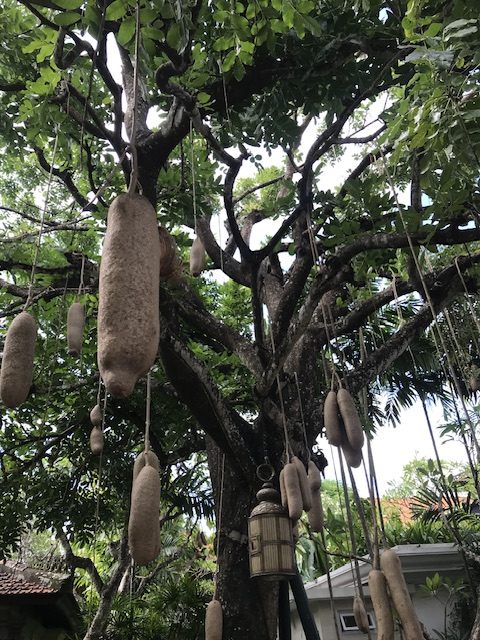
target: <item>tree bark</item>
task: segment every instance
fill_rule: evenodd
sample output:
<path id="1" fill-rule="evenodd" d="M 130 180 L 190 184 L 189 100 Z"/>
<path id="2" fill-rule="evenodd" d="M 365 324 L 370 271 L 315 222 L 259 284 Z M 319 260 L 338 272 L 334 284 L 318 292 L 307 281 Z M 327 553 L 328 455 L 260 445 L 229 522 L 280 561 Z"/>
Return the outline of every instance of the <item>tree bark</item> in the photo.
<path id="1" fill-rule="evenodd" d="M 217 578 L 218 590 L 218 599 L 222 602 L 224 624 L 223 637 L 229 640 L 244 640 L 249 637 L 258 640 L 275 640 L 277 631 L 278 583 L 256 578 L 250 579 L 248 553 L 248 518 L 252 509 L 256 505 L 255 488 L 255 477 L 250 483 L 240 476 L 226 456 L 223 466 L 223 454 L 209 437 L 207 444 L 208 463 L 214 492 L 217 515 L 217 528 L 220 523 L 219 539 L 219 555 L 217 560 L 218 574 Z M 219 509 L 220 501 L 222 505 L 221 514 Z M 222 468 L 224 471 L 222 484 Z"/>

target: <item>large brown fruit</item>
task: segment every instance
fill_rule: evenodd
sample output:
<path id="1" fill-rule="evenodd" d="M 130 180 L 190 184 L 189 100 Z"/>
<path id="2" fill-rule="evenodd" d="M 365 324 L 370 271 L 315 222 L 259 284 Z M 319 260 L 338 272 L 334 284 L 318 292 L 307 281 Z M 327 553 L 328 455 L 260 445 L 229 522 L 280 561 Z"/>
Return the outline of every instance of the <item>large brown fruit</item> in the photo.
<path id="1" fill-rule="evenodd" d="M 371 598 L 375 613 L 377 628 L 377 640 L 394 640 L 394 622 L 387 590 L 387 586 L 385 577 L 382 571 L 376 569 L 372 569 L 369 574 L 368 579 L 368 584 Z"/>
<path id="2" fill-rule="evenodd" d="M 99 427 L 102 425 L 103 419 L 103 412 L 101 406 L 97 403 L 93 408 L 90 413 L 90 421 L 93 426 Z"/>
<path id="3" fill-rule="evenodd" d="M 344 442 L 341 446 L 342 451 L 346 461 L 349 467 L 353 468 L 357 468 L 361 466 L 362 460 L 362 450 L 353 449 L 348 442 Z"/>
<path id="4" fill-rule="evenodd" d="M 205 250 L 202 240 L 197 236 L 194 240 L 191 248 L 190 255 L 190 272 L 194 277 L 198 277 L 201 273 L 205 266 L 205 261 L 206 257 Z"/>
<path id="5" fill-rule="evenodd" d="M 205 640 L 222 640 L 223 630 L 223 616 L 221 604 L 218 600 L 214 599 L 207 605 L 205 620 Z"/>
<path id="6" fill-rule="evenodd" d="M 82 350 L 83 337 L 83 333 L 85 322 L 85 312 L 83 304 L 76 302 L 69 307 L 67 318 L 67 337 L 68 351 L 70 355 L 79 356 Z"/>
<path id="7" fill-rule="evenodd" d="M 310 487 L 311 491 L 318 491 L 321 487 L 321 474 L 319 469 L 312 459 L 308 464 L 308 480 Z"/>
<path id="8" fill-rule="evenodd" d="M 396 553 L 393 549 L 388 549 L 383 552 L 380 557 L 380 565 L 387 582 L 393 603 L 402 624 L 403 634 L 405 640 L 424 640 L 423 632 L 407 588 L 400 561 Z"/>
<path id="9" fill-rule="evenodd" d="M 159 234 L 160 254 L 160 279 L 163 281 L 178 276 L 181 269 L 181 262 L 177 253 L 177 247 L 174 239 L 164 227 L 159 226 L 158 230 Z"/>
<path id="10" fill-rule="evenodd" d="M 108 391 L 115 397 L 126 397 L 131 394 L 138 379 L 148 371 L 154 362 L 157 353 L 159 340 L 159 275 L 160 249 L 155 211 L 147 199 L 139 195 L 120 194 L 109 207 L 107 231 L 104 244 L 100 270 L 98 324 L 98 362 L 101 376 Z"/>
<path id="11" fill-rule="evenodd" d="M 322 506 L 320 493 L 320 489 L 311 489 L 311 498 L 312 504 L 311 508 L 308 513 L 308 518 L 312 531 L 317 533 L 321 532 L 324 524 L 324 515 Z"/>
<path id="12" fill-rule="evenodd" d="M 303 463 L 298 457 L 294 456 L 291 461 L 296 467 L 299 479 L 300 488 L 302 496 L 303 509 L 306 513 L 311 509 L 312 503 L 312 499 L 310 485 L 308 480 L 307 473 L 305 467 Z"/>
<path id="13" fill-rule="evenodd" d="M 333 390 L 328 393 L 324 403 L 324 418 L 325 434 L 330 445 L 339 447 L 345 437 L 341 428 L 339 417 L 339 411 L 337 401 L 337 393 Z"/>
<path id="14" fill-rule="evenodd" d="M 296 466 L 292 463 L 287 463 L 283 469 L 283 477 L 289 515 L 290 519 L 295 522 L 300 518 L 303 508 L 303 503 L 298 474 Z"/>
<path id="15" fill-rule="evenodd" d="M 160 470 L 160 465 L 157 455 L 151 450 L 146 451 L 142 451 L 136 458 L 134 462 L 133 473 L 133 484 L 138 476 L 141 470 L 147 465 L 152 466 L 158 473 Z"/>
<path id="16" fill-rule="evenodd" d="M 94 426 L 91 431 L 90 438 L 90 448 L 93 455 L 99 455 L 103 452 L 104 444 L 104 437 L 102 429 L 98 426 Z"/>
<path id="17" fill-rule="evenodd" d="M 160 497 L 160 479 L 158 471 L 152 466 L 147 464 L 140 471 L 133 484 L 130 514 L 128 529 L 128 535 L 130 552 L 135 562 L 140 565 L 146 565 L 155 559 L 159 552 L 159 519 Z"/>
<path id="18" fill-rule="evenodd" d="M 4 404 L 10 408 L 18 407 L 26 400 L 32 384 L 35 347 L 37 332 L 37 324 L 33 317 L 28 313 L 24 311 L 15 317 L 7 332 L 4 345 L 1 370 L 0 371 L 0 397 Z"/>
<path id="19" fill-rule="evenodd" d="M 364 435 L 360 419 L 353 399 L 348 390 L 343 388 L 338 390 L 337 395 L 338 408 L 345 427 L 345 430 L 349 445 L 355 450 L 359 452 L 362 448 L 364 443 Z"/>
<path id="20" fill-rule="evenodd" d="M 359 629 L 362 633 L 369 634 L 369 623 L 367 614 L 363 600 L 359 596 L 355 596 L 353 603 L 353 610 L 355 621 Z"/>

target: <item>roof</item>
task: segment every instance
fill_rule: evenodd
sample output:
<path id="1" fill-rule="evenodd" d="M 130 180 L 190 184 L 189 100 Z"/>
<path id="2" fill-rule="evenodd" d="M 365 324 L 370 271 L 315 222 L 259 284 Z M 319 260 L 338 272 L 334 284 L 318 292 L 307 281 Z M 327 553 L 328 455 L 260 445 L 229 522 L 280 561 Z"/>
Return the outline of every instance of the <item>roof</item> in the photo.
<path id="1" fill-rule="evenodd" d="M 393 548 L 400 559 L 407 584 L 412 585 L 424 584 L 426 577 L 438 572 L 442 576 L 456 577 L 463 574 L 464 567 L 460 553 L 455 544 L 451 543 L 436 543 L 434 544 L 416 544 L 398 545 Z M 354 583 L 351 562 L 329 573 L 335 596 L 340 598 L 354 595 Z M 324 575 L 309 583 L 305 584 L 305 588 L 308 598 L 312 600 L 329 599 L 329 594 L 327 576 Z M 359 567 L 362 584 L 367 585 L 368 575 L 372 565 L 367 562 L 359 562 Z M 365 590 L 368 594 L 368 585 Z"/>
<path id="2" fill-rule="evenodd" d="M 73 581 L 71 575 L 30 568 L 19 562 L 8 561 L 0 564 L 0 605 L 18 607 L 21 612 L 25 606 L 34 606 L 38 618 L 46 628 L 64 628 L 70 635 L 79 635 L 82 622 L 80 610 L 73 593 Z"/>
<path id="3" fill-rule="evenodd" d="M 68 576 L 41 571 L 31 569 L 20 563 L 8 562 L 5 564 L 0 564 L 0 603 L 2 598 L 16 596 L 42 596 L 56 594 L 60 593 L 63 589 L 64 585 L 68 579 Z"/>
<path id="4" fill-rule="evenodd" d="M 57 589 L 38 584 L 33 583 L 15 575 L 9 574 L 0 570 L 0 599 L 4 594 L 9 596 L 16 595 L 49 594 L 57 592 Z"/>

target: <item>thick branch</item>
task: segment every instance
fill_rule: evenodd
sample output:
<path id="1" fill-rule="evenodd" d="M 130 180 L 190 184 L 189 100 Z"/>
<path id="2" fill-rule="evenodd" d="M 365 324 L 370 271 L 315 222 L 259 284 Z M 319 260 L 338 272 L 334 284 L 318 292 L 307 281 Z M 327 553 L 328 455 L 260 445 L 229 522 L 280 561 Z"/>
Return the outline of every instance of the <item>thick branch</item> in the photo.
<path id="1" fill-rule="evenodd" d="M 432 315 L 429 305 L 424 305 L 422 309 L 380 347 L 370 354 L 364 363 L 347 376 L 349 386 L 356 392 L 384 371 L 403 353 L 417 336 L 427 328 L 432 321 Z M 457 269 L 455 265 L 451 265 L 438 274 L 430 291 L 435 313 L 437 314 L 446 307 L 454 296 L 463 290 L 457 277 Z M 480 262 L 480 252 L 471 256 L 463 256 L 457 259 L 458 266 L 462 271 Z"/>
<path id="2" fill-rule="evenodd" d="M 63 549 L 65 555 L 65 559 L 68 566 L 73 569 L 78 568 L 86 570 L 89 575 L 98 594 L 100 595 L 104 587 L 104 584 L 92 560 L 88 558 L 75 555 L 68 539 L 63 529 L 59 527 L 57 530 L 57 537 Z"/>
<path id="3" fill-rule="evenodd" d="M 219 389 L 212 379 L 206 367 L 178 337 L 164 330 L 161 340 L 161 357 L 168 377 L 182 400 L 188 407 L 201 426 L 218 444 L 229 457 L 233 463 L 240 466 L 246 478 L 255 471 L 256 463 L 251 457 L 250 451 L 256 451 L 249 446 L 248 439 L 254 437 L 250 425 L 235 411 L 225 402 Z M 197 391 L 192 395 L 192 389 Z"/>
<path id="4" fill-rule="evenodd" d="M 130 561 L 130 557 L 128 549 L 128 540 L 126 526 L 120 544 L 117 565 L 112 574 L 110 579 L 103 589 L 101 595 L 100 604 L 89 628 L 83 640 L 100 640 L 105 630 L 110 612 L 122 578 L 127 568 Z"/>
<path id="5" fill-rule="evenodd" d="M 198 329 L 207 336 L 217 340 L 229 350 L 236 354 L 244 365 L 258 378 L 261 374 L 263 370 L 261 363 L 254 348 L 248 340 L 232 328 L 217 319 L 207 310 L 202 301 L 191 289 L 184 285 L 187 295 L 176 297 L 175 301 L 178 307 L 180 315 L 188 322 Z"/>
<path id="6" fill-rule="evenodd" d="M 66 170 L 61 170 L 50 165 L 46 159 L 43 150 L 38 147 L 34 146 L 34 150 L 40 165 L 46 172 L 60 179 L 78 204 L 83 208 L 88 204 L 88 200 L 80 192 L 74 183 L 70 172 Z"/>
<path id="7" fill-rule="evenodd" d="M 209 221 L 204 218 L 197 218 L 197 231 L 203 243 L 207 253 L 213 262 L 216 268 L 221 269 L 233 280 L 239 284 L 249 287 L 251 286 L 251 280 L 249 275 L 241 264 L 230 255 L 222 250 L 216 241 L 210 228 Z"/>

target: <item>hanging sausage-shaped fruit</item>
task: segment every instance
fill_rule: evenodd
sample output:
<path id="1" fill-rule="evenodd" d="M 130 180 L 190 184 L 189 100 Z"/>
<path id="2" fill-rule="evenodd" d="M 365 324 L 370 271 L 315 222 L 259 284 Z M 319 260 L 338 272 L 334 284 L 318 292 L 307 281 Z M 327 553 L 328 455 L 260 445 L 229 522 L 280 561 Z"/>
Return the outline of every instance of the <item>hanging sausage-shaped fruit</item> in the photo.
<path id="1" fill-rule="evenodd" d="M 7 332 L 5 340 L 0 375 L 0 396 L 3 403 L 10 408 L 15 408 L 21 405 L 27 398 L 32 384 L 34 359 L 37 330 L 37 324 L 33 317 L 26 311 L 22 311 L 12 322 Z"/>
<path id="2" fill-rule="evenodd" d="M 138 379 L 147 373 L 156 358 L 159 342 L 159 290 L 160 248 L 155 210 L 147 199 L 140 195 L 126 193 L 118 196 L 112 203 L 108 212 L 107 229 L 100 268 L 98 324 L 98 361 L 100 373 L 108 392 L 115 397 L 126 397 L 131 394 Z"/>
<path id="3" fill-rule="evenodd" d="M 205 261 L 206 257 L 205 248 L 201 239 L 197 235 L 192 244 L 190 255 L 190 272 L 192 276 L 197 277 L 201 274 L 205 267 Z"/>
<path id="4" fill-rule="evenodd" d="M 85 322 L 85 312 L 84 305 L 78 302 L 74 302 L 69 308 L 67 316 L 67 342 L 69 354 L 77 357 L 81 355 L 83 340 L 83 334 Z"/>

